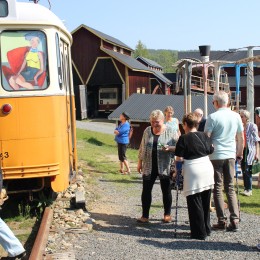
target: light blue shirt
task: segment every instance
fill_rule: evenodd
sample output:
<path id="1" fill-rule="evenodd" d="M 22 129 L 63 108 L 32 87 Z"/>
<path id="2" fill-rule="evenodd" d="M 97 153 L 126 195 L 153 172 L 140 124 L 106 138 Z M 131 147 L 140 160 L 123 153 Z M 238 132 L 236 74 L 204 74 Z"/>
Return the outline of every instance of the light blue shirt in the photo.
<path id="1" fill-rule="evenodd" d="M 239 114 L 235 112 L 228 108 L 219 108 L 217 111 L 209 115 L 208 119 L 207 119 L 204 131 L 210 133 L 212 142 L 214 146 L 214 150 L 213 154 L 209 155 L 211 160 L 217 160 L 232 159 L 230 158 L 236 159 L 236 134 L 243 132 L 243 126 L 241 118 Z"/>

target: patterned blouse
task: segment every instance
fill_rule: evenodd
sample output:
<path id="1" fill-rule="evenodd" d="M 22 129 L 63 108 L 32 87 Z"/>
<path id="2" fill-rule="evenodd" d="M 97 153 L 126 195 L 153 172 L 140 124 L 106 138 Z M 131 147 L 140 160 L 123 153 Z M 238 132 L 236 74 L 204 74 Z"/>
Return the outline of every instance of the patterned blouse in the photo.
<path id="1" fill-rule="evenodd" d="M 173 129 L 174 130 L 178 132 L 179 130 L 178 119 L 176 118 L 171 118 L 174 120 L 166 122 L 165 123 L 166 125 L 172 127 Z"/>
<path id="2" fill-rule="evenodd" d="M 173 152 L 167 152 L 163 151 L 162 146 L 163 145 L 175 146 L 177 142 L 178 138 L 178 133 L 171 127 L 166 126 L 166 128 L 164 132 L 160 135 L 158 139 L 157 152 L 157 157 L 158 169 L 159 177 L 168 176 L 170 175 L 170 169 L 171 159 L 173 156 Z M 145 176 L 149 176 L 151 174 L 152 170 L 152 157 L 153 141 L 154 137 L 151 130 L 151 125 L 144 130 L 144 131 L 141 143 L 140 145 L 138 159 L 143 161 L 142 162 L 143 166 L 142 164 L 143 173 Z"/>
<path id="3" fill-rule="evenodd" d="M 247 150 L 248 148 L 247 155 L 247 159 L 246 157 L 247 163 L 248 165 L 252 165 L 255 157 L 256 151 L 256 144 L 260 139 L 258 135 L 258 129 L 256 124 L 250 122 L 250 123 L 247 124 L 244 130 L 245 131 Z"/>

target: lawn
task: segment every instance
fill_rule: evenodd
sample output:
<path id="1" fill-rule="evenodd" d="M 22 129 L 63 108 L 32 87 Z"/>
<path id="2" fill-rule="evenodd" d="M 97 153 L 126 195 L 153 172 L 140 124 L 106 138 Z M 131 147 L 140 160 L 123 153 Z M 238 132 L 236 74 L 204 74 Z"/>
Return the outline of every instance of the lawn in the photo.
<path id="1" fill-rule="evenodd" d="M 103 173 L 104 178 L 111 180 L 114 180 L 118 188 L 122 188 L 124 184 L 121 182 L 116 182 L 117 180 L 121 180 L 122 176 L 118 174 L 119 166 L 117 155 L 117 150 L 113 135 L 99 133 L 85 130 L 77 129 L 78 149 L 78 158 L 84 171 L 84 163 L 94 168 L 97 173 Z M 253 187 L 253 195 L 249 197 L 239 195 L 239 198 L 241 207 L 241 211 L 249 213 L 254 214 L 260 215 L 260 190 L 255 184 Z M 138 151 L 133 149 L 128 149 L 127 153 L 133 173 L 135 171 L 138 154 Z M 123 177 L 127 180 L 137 178 L 132 175 Z M 244 188 L 240 185 L 239 189 L 241 192 Z"/>

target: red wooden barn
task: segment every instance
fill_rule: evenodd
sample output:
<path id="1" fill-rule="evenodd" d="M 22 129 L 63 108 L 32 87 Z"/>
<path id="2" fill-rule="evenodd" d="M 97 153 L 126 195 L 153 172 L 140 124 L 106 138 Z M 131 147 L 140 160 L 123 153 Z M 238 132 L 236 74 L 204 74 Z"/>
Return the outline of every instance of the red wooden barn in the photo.
<path id="1" fill-rule="evenodd" d="M 72 52 L 74 86 L 76 99 L 77 119 L 83 119 L 89 117 L 96 117 L 102 115 L 107 115 L 113 111 L 133 93 L 152 93 L 159 84 L 161 94 L 167 94 L 172 82 L 162 75 L 161 71 L 155 70 L 144 64 L 132 57 L 133 50 L 128 46 L 119 40 L 85 25 L 81 25 L 72 32 L 73 39 Z"/>

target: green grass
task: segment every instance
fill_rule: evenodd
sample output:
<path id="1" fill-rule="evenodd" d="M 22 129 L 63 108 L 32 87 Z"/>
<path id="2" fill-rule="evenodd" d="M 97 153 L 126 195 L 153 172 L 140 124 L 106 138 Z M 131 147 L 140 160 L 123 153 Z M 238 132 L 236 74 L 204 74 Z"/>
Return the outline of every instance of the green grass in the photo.
<path id="1" fill-rule="evenodd" d="M 95 174 L 101 174 L 104 179 L 115 183 L 115 188 L 119 189 L 123 189 L 126 184 L 133 186 L 133 192 L 128 196 L 136 195 L 136 191 L 135 187 L 137 186 L 135 182 L 137 178 L 137 175 L 133 174 L 129 176 L 127 175 L 123 176 L 118 174 L 119 166 L 119 162 L 117 158 L 117 148 L 116 143 L 114 140 L 114 135 L 105 134 L 89 131 L 77 129 L 78 151 L 78 157 L 81 162 L 83 162 L 82 166 L 84 171 L 84 163 L 86 163 L 90 166 L 95 169 Z M 239 195 L 241 210 L 242 211 L 247 213 L 260 215 L 260 190 L 255 184 L 253 187 L 253 195 L 249 197 Z M 137 163 L 138 151 L 133 149 L 127 149 L 127 155 L 131 166 L 135 163 Z M 240 186 L 240 191 L 242 191 L 244 187 Z M 87 180 L 91 184 L 91 178 Z"/>
<path id="2" fill-rule="evenodd" d="M 260 215 L 260 188 L 259 188 L 255 185 L 253 185 L 253 195 L 249 197 L 241 195 L 239 195 L 240 204 L 241 210 L 242 211 L 247 213 Z M 243 187 L 241 186 L 239 186 L 239 190 L 242 191 L 243 191 Z"/>
<path id="3" fill-rule="evenodd" d="M 95 169 L 95 174 L 103 174 L 103 176 L 106 180 L 115 182 L 117 187 L 123 187 L 126 183 L 131 181 L 135 177 L 132 175 L 125 175 L 123 176 L 118 173 L 119 167 L 119 161 L 117 155 L 117 146 L 114 140 L 114 135 L 105 134 L 96 132 L 77 129 L 78 151 L 78 158 L 81 164 L 83 160 L 83 171 L 84 169 L 84 161 L 91 167 Z M 138 151 L 130 148 L 127 151 L 127 156 L 130 163 L 134 162 L 135 164 L 137 161 L 137 157 Z M 86 182 L 91 183 L 91 179 L 88 178 Z"/>

